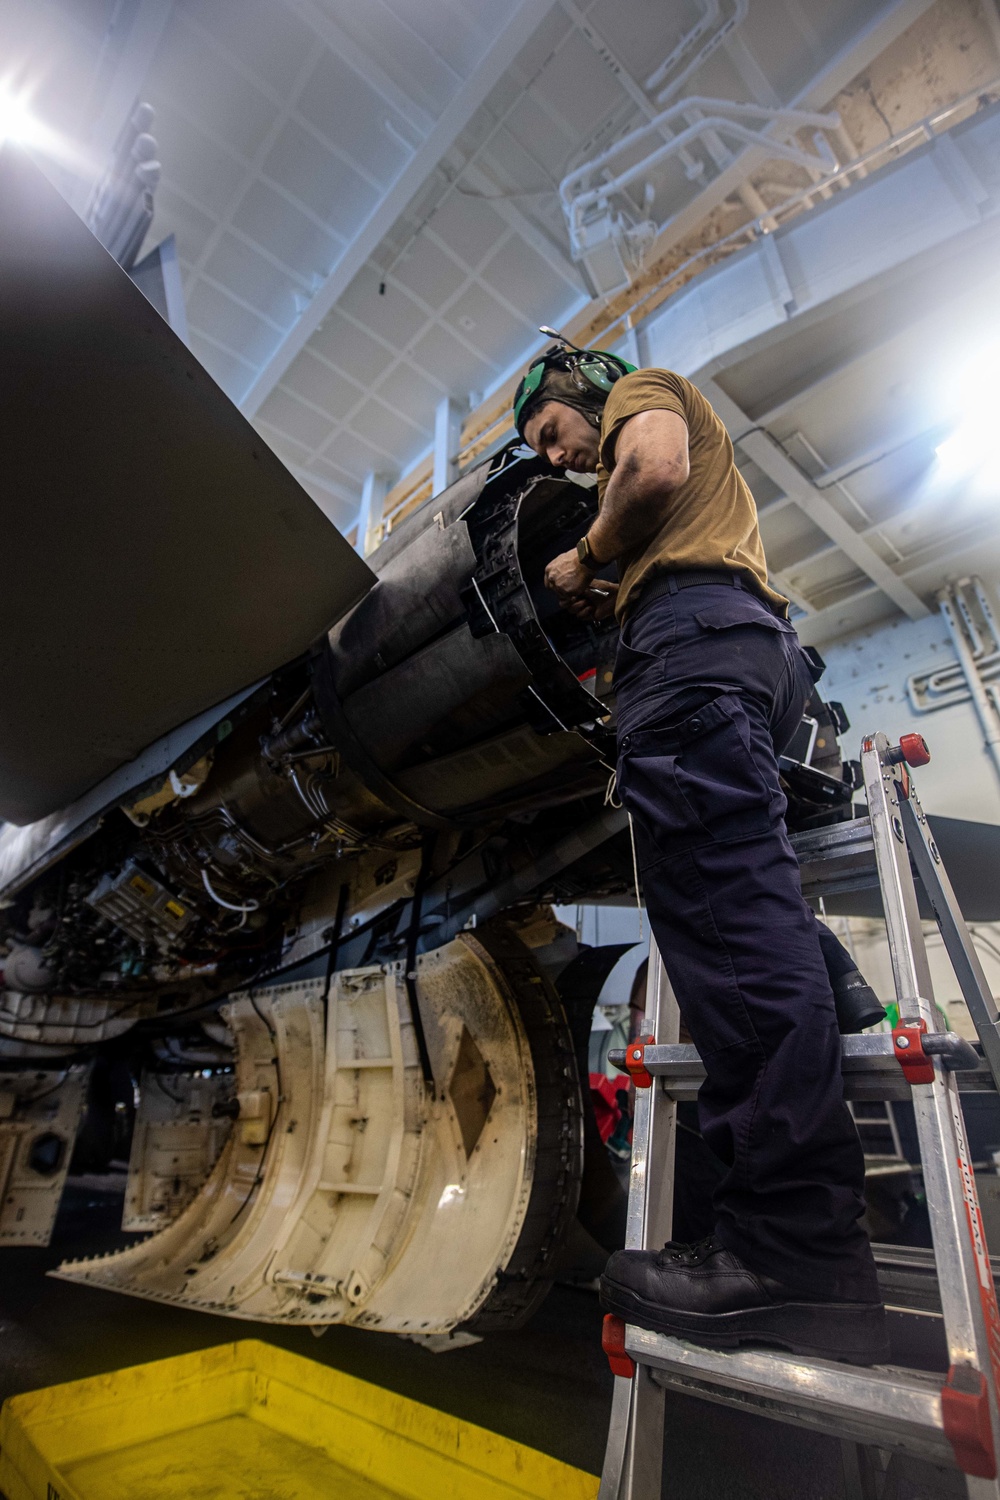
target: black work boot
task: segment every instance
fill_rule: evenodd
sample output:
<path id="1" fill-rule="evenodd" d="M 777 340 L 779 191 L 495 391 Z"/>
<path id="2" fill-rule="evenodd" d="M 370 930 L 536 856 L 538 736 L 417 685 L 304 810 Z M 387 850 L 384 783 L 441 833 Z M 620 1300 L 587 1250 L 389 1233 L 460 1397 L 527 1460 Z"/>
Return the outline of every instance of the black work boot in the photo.
<path id="1" fill-rule="evenodd" d="M 639 1326 L 715 1348 L 734 1348 L 744 1344 L 774 1345 L 797 1354 L 871 1365 L 889 1359 L 884 1310 L 880 1301 L 838 1302 L 818 1296 L 814 1300 L 750 1269 L 713 1235 L 691 1246 L 670 1241 L 661 1252 L 628 1250 L 613 1253 L 601 1281 L 601 1303 L 605 1310 Z"/>
<path id="2" fill-rule="evenodd" d="M 843 1035 L 851 1035 L 886 1019 L 886 1012 L 875 993 L 859 971 L 854 969 L 831 980 L 834 995 L 839 1033 Z"/>

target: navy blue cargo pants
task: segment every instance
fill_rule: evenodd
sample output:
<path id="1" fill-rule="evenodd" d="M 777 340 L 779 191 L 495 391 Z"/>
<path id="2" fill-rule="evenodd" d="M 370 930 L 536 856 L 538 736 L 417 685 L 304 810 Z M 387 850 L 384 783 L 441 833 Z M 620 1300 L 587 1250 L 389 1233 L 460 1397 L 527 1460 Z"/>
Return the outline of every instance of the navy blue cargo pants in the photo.
<path id="1" fill-rule="evenodd" d="M 707 1074 L 698 1099 L 703 1138 L 727 1169 L 714 1197 L 717 1235 L 748 1266 L 805 1293 L 848 1300 L 875 1300 L 878 1296 L 870 1245 L 858 1221 L 864 1210 L 862 1149 L 843 1095 L 835 1008 L 816 918 L 802 897 L 798 863 L 787 836 L 776 757 L 797 728 L 813 683 L 794 629 L 737 580 L 676 587 L 683 575 L 658 577 L 623 625 L 616 664 L 619 794 L 632 817 L 637 855 L 650 923 L 681 1010 Z"/>

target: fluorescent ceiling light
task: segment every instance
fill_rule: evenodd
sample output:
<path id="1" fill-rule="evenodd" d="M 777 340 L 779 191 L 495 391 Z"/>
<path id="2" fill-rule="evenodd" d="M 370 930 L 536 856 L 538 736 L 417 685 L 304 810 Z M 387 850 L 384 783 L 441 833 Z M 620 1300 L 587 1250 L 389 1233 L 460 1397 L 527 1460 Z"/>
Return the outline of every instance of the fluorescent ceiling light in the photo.
<path id="1" fill-rule="evenodd" d="M 32 113 L 26 97 L 10 92 L 6 86 L 0 84 L 0 144 L 8 140 L 24 146 L 41 145 L 51 133 Z"/>
<path id="2" fill-rule="evenodd" d="M 955 424 L 948 436 L 936 448 L 936 475 L 942 485 L 952 488 L 962 488 L 970 495 L 1000 497 L 1000 433 L 997 422 L 1000 387 L 1000 344 L 992 344 L 981 348 L 961 367 L 954 382 L 953 405 Z"/>
<path id="3" fill-rule="evenodd" d="M 80 172 L 92 173 L 93 166 L 74 142 L 45 124 L 33 110 L 30 92 L 23 87 L 16 87 L 9 77 L 0 79 L 0 148 L 7 142 L 21 147 L 36 157 L 46 157 Z"/>

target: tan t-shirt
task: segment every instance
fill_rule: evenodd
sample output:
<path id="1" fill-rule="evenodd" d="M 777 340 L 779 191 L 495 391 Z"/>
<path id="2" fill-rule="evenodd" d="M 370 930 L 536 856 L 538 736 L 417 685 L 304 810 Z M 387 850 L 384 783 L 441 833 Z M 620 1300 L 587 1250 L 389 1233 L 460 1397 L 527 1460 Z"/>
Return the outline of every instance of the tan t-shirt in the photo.
<path id="1" fill-rule="evenodd" d="M 768 585 L 766 565 L 754 499 L 735 463 L 733 446 L 725 427 L 706 398 L 685 378 L 667 370 L 644 369 L 622 377 L 611 389 L 603 413 L 597 474 L 600 504 L 615 464 L 615 446 L 621 428 L 630 417 L 653 408 L 675 412 L 686 421 L 689 437 L 690 472 L 686 483 L 664 495 L 661 527 L 643 547 L 631 550 L 618 558 L 620 581 L 616 615 L 621 619 L 651 574 L 668 569 L 729 568 L 751 574 L 770 603 L 787 616 L 787 601 Z"/>

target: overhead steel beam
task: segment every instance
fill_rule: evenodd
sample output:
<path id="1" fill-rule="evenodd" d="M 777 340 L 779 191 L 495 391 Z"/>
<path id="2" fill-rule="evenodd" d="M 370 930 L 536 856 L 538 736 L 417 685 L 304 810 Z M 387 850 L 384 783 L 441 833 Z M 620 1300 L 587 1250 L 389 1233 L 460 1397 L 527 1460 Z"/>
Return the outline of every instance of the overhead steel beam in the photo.
<path id="1" fill-rule="evenodd" d="M 1000 7 L 995 0 L 982 0 L 981 11 L 994 44 L 995 50 L 1000 58 Z"/>
<path id="2" fill-rule="evenodd" d="M 799 590 L 789 583 L 785 571 L 779 571 L 768 569 L 768 580 L 773 587 L 806 615 L 812 615 L 815 611 L 815 607 Z"/>
<path id="3" fill-rule="evenodd" d="M 467 79 L 338 260 L 312 300 L 255 377 L 240 405 L 249 417 L 254 415 L 353 279 L 421 187 L 532 36 L 554 0 L 521 0 L 477 67 Z"/>
<path id="4" fill-rule="evenodd" d="M 902 572 L 906 577 L 932 566 L 940 575 L 947 576 L 948 565 L 963 556 L 968 559 L 969 548 L 980 543 L 995 543 L 996 537 L 995 520 L 991 517 L 986 517 L 949 536 L 947 546 L 943 545 L 940 536 L 926 540 L 912 552 L 903 556 Z M 980 566 L 981 562 L 975 562 L 970 566 Z M 967 560 L 964 567 L 969 568 L 970 564 Z"/>
<path id="5" fill-rule="evenodd" d="M 885 595 L 872 583 L 840 600 L 816 610 L 813 614 L 795 622 L 797 632 L 803 645 L 814 645 L 849 634 L 879 620 L 886 619 L 891 611 L 885 604 Z"/>
<path id="6" fill-rule="evenodd" d="M 334 481 L 323 478 L 303 467 L 281 460 L 293 475 L 307 490 L 317 489 L 339 503 L 348 507 L 353 512 L 358 505 L 358 494 Z M 315 501 L 315 496 L 311 496 Z"/>
<path id="7" fill-rule="evenodd" d="M 388 488 L 388 481 L 384 475 L 371 471 L 366 475 L 363 486 L 361 501 L 356 520 L 357 531 L 355 548 L 363 556 L 367 556 L 376 547 L 378 540 L 378 532 L 384 509 L 384 503 Z"/>
<path id="8" fill-rule="evenodd" d="M 887 338 L 875 343 L 866 344 L 826 365 L 820 373 L 811 372 L 790 390 L 787 385 L 782 388 L 780 399 L 763 412 L 754 412 L 753 419 L 761 426 L 767 428 L 791 418 L 803 404 L 821 394 L 824 387 L 844 377 L 861 365 L 863 361 L 878 353 L 891 340 Z M 786 334 L 794 326 L 790 320 L 782 326 Z M 816 343 L 818 348 L 819 339 L 817 335 Z"/>
<path id="9" fill-rule="evenodd" d="M 449 396 L 445 396 L 438 403 L 435 415 L 435 430 L 433 451 L 432 496 L 442 493 L 455 478 L 455 458 L 459 445 L 462 420 L 462 413 L 457 403 Z"/>
<path id="10" fill-rule="evenodd" d="M 744 84 L 753 102 L 771 108 L 781 108 L 781 99 L 759 64 L 743 33 L 737 30 L 724 40 L 723 48 Z"/>
<path id="11" fill-rule="evenodd" d="M 860 471 L 869 469 L 919 442 L 923 442 L 927 448 L 936 447 L 949 430 L 951 423 L 944 421 L 932 426 L 924 424 L 894 435 L 890 433 L 881 443 L 874 445 L 836 466 L 828 468 L 816 477 L 817 488 L 825 490 L 840 484 Z"/>
<path id="12" fill-rule="evenodd" d="M 728 428 L 733 439 L 754 463 L 775 482 L 832 541 L 911 619 L 924 618 L 931 613 L 929 608 L 842 516 L 807 474 L 795 464 L 778 442 L 768 433 L 757 427 L 737 403 L 713 380 L 705 380 L 700 387 Z"/>
<path id="13" fill-rule="evenodd" d="M 399 87 L 368 53 L 364 51 L 334 19 L 328 10 L 322 9 L 316 0 L 284 0 L 284 4 L 312 31 L 314 35 L 367 84 L 421 136 L 426 136 L 434 127 L 434 117 L 430 112 L 414 102 L 404 90 Z"/>
<path id="14" fill-rule="evenodd" d="M 544 230 L 525 215 L 509 197 L 493 196 L 499 192 L 497 183 L 477 165 L 473 163 L 462 169 L 461 176 L 520 237 L 578 294 L 586 290 L 581 274 L 567 252 L 557 245 Z"/>

